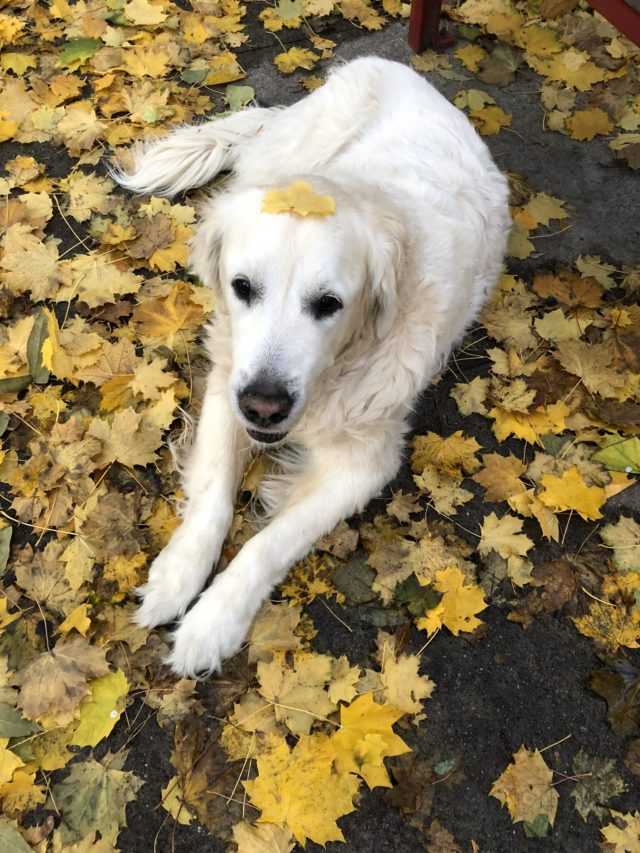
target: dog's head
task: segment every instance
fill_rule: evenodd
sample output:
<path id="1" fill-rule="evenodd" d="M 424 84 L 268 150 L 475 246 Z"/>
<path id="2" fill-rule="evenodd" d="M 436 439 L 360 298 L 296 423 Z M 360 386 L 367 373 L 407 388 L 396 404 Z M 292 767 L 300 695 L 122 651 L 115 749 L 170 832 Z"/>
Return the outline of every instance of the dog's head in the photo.
<path id="1" fill-rule="evenodd" d="M 333 215 L 304 217 L 290 213 L 267 213 L 262 210 L 266 188 L 230 189 L 212 198 L 206 205 L 192 245 L 191 268 L 203 282 L 216 289 L 231 324 L 232 366 L 229 391 L 233 408 L 252 440 L 266 445 L 282 440 L 300 418 L 318 377 L 363 333 L 379 339 L 390 331 L 396 312 L 397 282 L 402 252 L 402 229 L 398 221 L 369 200 L 356 199 L 325 181 L 313 180 L 313 189 L 333 196 L 337 205 Z"/>

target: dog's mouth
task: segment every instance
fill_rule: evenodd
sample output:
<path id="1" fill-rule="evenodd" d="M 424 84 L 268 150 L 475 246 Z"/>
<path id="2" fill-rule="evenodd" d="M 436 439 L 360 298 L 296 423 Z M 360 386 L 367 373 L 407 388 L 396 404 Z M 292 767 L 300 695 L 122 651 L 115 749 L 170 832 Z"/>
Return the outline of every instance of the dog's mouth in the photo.
<path id="1" fill-rule="evenodd" d="M 265 444 L 273 444 L 281 441 L 285 439 L 288 432 L 274 433 L 265 432 L 246 428 L 248 434 L 254 441 Z"/>

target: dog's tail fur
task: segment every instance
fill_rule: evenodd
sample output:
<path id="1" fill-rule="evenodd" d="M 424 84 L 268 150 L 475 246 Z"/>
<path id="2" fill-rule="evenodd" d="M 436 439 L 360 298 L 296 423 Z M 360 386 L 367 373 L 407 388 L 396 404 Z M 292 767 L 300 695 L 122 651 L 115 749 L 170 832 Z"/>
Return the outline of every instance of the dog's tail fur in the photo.
<path id="1" fill-rule="evenodd" d="M 275 113 L 279 112 L 278 108 L 251 108 L 199 125 L 182 127 L 159 139 L 140 144 L 133 150 L 134 166 L 132 171 L 126 172 L 118 167 L 111 166 L 110 175 L 123 187 L 135 193 L 171 196 L 205 184 L 221 172 L 232 169 L 243 144 L 252 140 Z"/>

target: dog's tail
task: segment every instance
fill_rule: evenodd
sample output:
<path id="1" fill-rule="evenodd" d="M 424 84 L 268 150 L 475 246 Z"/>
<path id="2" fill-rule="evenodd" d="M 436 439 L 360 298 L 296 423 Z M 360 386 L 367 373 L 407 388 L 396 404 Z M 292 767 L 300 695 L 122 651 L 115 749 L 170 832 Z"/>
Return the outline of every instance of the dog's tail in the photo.
<path id="1" fill-rule="evenodd" d="M 179 193 L 205 184 L 221 172 L 232 169 L 241 147 L 257 135 L 265 124 L 277 112 L 277 108 L 250 108 L 245 110 L 198 125 L 179 128 L 161 139 L 141 144 L 133 150 L 134 164 L 132 171 L 127 172 L 116 166 L 110 167 L 110 173 L 114 180 L 130 191 L 142 194 L 173 196 Z"/>

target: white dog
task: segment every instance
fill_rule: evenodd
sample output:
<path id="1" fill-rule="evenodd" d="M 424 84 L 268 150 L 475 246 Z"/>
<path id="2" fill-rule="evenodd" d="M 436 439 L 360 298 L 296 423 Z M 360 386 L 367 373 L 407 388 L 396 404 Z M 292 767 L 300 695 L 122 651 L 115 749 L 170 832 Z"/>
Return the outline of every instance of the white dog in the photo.
<path id="1" fill-rule="evenodd" d="M 192 246 L 191 269 L 218 294 L 215 318 L 208 332 L 212 366 L 195 439 L 184 473 L 185 505 L 182 524 L 151 567 L 137 621 L 150 627 L 182 617 L 169 661 L 176 673 L 190 676 L 219 669 L 223 659 L 239 651 L 258 609 L 291 567 L 343 518 L 361 510 L 398 471 L 411 406 L 477 315 L 500 272 L 509 225 L 507 183 L 466 117 L 409 67 L 377 58 L 363 58 L 338 67 L 320 89 L 289 108 L 247 109 L 198 126 L 182 128 L 136 152 L 133 172 L 115 175 L 123 186 L 135 192 L 172 195 L 204 184 L 224 170 L 234 175 L 204 206 Z M 204 586 L 231 524 L 236 489 L 250 451 L 286 442 L 290 450 L 281 452 L 285 475 L 265 486 L 272 520 L 244 546 L 185 616 L 186 608 Z M 265 193 L 301 179 L 335 202 L 335 213 L 322 217 L 262 211 Z"/>

